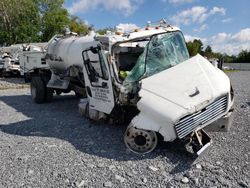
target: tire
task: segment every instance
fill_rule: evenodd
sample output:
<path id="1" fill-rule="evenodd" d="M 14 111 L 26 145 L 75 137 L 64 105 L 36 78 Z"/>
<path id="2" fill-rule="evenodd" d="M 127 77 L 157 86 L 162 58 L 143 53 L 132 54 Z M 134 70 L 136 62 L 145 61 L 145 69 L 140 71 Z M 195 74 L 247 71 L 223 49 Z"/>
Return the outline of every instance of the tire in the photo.
<path id="1" fill-rule="evenodd" d="M 31 95 L 34 102 L 38 104 L 44 103 L 46 101 L 45 99 L 46 91 L 46 87 L 41 77 L 32 77 L 31 82 Z"/>
<path id="2" fill-rule="evenodd" d="M 129 125 L 124 135 L 124 141 L 127 148 L 131 151 L 137 154 L 144 154 L 152 152 L 156 147 L 158 143 L 158 138 L 156 132 L 148 130 L 138 129 L 134 127 L 130 126 Z"/>
<path id="3" fill-rule="evenodd" d="M 43 83 L 44 81 L 45 89 L 45 102 L 52 102 L 53 98 L 53 96 L 54 90 L 52 88 L 48 88 L 47 85 L 47 84 L 49 81 L 49 77 L 44 77 L 46 76 L 42 77 Z"/>

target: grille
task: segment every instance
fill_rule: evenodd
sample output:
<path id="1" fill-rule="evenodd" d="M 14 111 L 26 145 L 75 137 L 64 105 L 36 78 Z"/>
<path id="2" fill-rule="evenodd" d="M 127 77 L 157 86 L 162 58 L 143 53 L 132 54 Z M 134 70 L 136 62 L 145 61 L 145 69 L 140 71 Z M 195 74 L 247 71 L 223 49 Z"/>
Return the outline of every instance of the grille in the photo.
<path id="1" fill-rule="evenodd" d="M 227 102 L 228 98 L 229 97 L 225 96 L 218 99 L 200 111 L 190 115 L 186 116 L 176 123 L 175 126 L 176 131 L 179 138 L 183 138 L 184 137 L 195 130 L 198 127 L 203 125 L 213 119 L 219 116 L 225 112 L 227 108 Z"/>

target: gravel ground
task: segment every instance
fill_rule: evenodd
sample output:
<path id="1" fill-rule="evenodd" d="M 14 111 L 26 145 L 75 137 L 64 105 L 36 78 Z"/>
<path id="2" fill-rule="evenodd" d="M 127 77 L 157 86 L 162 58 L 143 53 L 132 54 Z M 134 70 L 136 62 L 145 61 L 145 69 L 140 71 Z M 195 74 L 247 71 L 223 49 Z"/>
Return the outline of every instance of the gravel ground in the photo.
<path id="1" fill-rule="evenodd" d="M 29 84 L 25 83 L 23 78 L 1 78 L 0 76 L 0 90 L 7 89 L 12 89 L 10 88 L 14 89 L 27 88 L 29 87 Z"/>
<path id="2" fill-rule="evenodd" d="M 126 126 L 99 124 L 80 117 L 77 107 L 78 100 L 72 95 L 57 96 L 52 103 L 39 105 L 32 103 L 28 89 L 16 89 L 0 90 L 0 187 L 127 187 L 250 187 L 250 181 L 250 98 L 250 72 L 233 72 L 229 74 L 235 90 L 236 97 L 235 116 L 232 129 L 227 133 L 209 133 L 213 139 L 213 145 L 201 156 L 195 160 L 186 152 L 180 143 L 161 143 L 154 152 L 143 156 L 134 155 L 127 151 L 122 139 Z"/>

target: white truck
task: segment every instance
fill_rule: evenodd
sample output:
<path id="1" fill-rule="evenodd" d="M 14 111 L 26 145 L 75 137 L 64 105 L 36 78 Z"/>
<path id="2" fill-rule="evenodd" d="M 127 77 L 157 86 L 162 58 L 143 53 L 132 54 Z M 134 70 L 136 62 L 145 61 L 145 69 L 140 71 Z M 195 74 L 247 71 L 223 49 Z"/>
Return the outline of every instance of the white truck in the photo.
<path id="1" fill-rule="evenodd" d="M 7 76 L 14 75 L 19 75 L 20 71 L 20 67 L 18 59 L 14 58 L 12 58 L 9 54 L 5 53 L 2 56 L 2 60 L 3 66 L 0 67 L 2 67 L 2 71 L 1 71 L 3 75 L 4 76 L 9 77 Z"/>
<path id="2" fill-rule="evenodd" d="M 119 32 L 114 33 L 110 32 L 103 36 L 93 35 L 81 37 L 73 36 L 55 37 L 48 45 L 46 60 L 49 65 L 49 69 L 41 69 L 37 75 L 33 75 L 31 83 L 31 94 L 34 102 L 41 103 L 51 100 L 54 92 L 66 92 L 73 90 L 79 95 L 87 98 L 80 100 L 79 107 L 80 112 L 91 119 L 121 123 L 128 122 L 129 124 L 124 136 L 125 145 L 132 151 L 136 153 L 148 153 L 155 149 L 160 138 L 167 142 L 180 139 L 186 142 L 193 150 L 198 155 L 210 145 L 211 139 L 203 129 L 205 128 L 215 131 L 226 131 L 231 127 L 234 98 L 234 93 L 228 76 L 200 55 L 190 58 L 188 53 L 183 35 L 179 28 L 171 26 L 162 21 L 156 25 L 150 25 L 126 34 Z"/>
<path id="3" fill-rule="evenodd" d="M 11 45 L 13 46 L 5 47 L 1 47 L 0 49 L 2 62 L 0 66 L 1 70 L 1 73 L 5 76 L 10 76 L 11 74 L 16 75 L 18 75 L 20 72 L 20 66 L 19 64 L 17 52 L 21 50 L 22 48 L 22 46 L 20 45 Z"/>
<path id="4" fill-rule="evenodd" d="M 24 77 L 26 81 L 27 80 L 29 79 L 29 75 L 34 72 L 38 70 L 36 69 L 44 68 L 48 67 L 45 60 L 46 48 L 47 43 L 31 43 L 27 44 L 18 44 L 0 48 L 0 52 L 2 53 L 0 61 L 0 69 L 3 74 L 3 75 L 8 76 L 12 74 L 16 75 L 20 75 Z"/>
<path id="5" fill-rule="evenodd" d="M 4 59 L 2 59 L 2 55 L 0 55 L 0 75 L 1 75 L 4 69 Z"/>
<path id="6" fill-rule="evenodd" d="M 47 68 L 48 66 L 45 59 L 46 51 L 45 46 L 46 48 L 46 44 L 41 43 L 39 44 L 30 44 L 26 46 L 23 50 L 24 51 L 19 52 L 18 57 L 20 65 L 20 75 L 24 77 L 25 81 L 28 82 L 30 81 L 30 75 L 42 68 Z"/>

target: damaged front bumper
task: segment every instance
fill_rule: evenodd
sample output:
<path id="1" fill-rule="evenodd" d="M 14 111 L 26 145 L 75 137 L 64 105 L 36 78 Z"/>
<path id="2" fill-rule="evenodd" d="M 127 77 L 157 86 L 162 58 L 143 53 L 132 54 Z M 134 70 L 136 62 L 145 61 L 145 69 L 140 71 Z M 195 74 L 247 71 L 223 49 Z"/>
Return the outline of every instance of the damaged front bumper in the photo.
<path id="1" fill-rule="evenodd" d="M 229 131 L 229 130 L 232 125 L 233 118 L 234 116 L 234 112 L 233 114 L 234 109 L 232 108 L 231 108 L 226 115 L 225 115 L 219 119 L 207 126 L 203 129 L 198 130 L 194 131 L 191 135 L 188 136 L 189 141 L 187 145 L 189 147 L 193 150 L 191 151 L 198 156 L 202 153 L 211 145 L 212 141 L 208 134 L 204 131 L 219 132 L 225 132 Z"/>
<path id="2" fill-rule="evenodd" d="M 188 137 L 188 143 L 186 145 L 187 150 L 194 154 L 198 156 L 200 155 L 211 145 L 212 141 L 208 134 L 202 129 L 199 129 L 201 130 L 195 131 L 189 136 Z"/>

